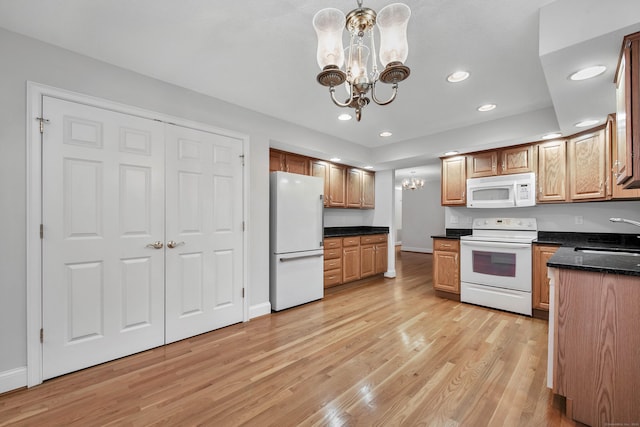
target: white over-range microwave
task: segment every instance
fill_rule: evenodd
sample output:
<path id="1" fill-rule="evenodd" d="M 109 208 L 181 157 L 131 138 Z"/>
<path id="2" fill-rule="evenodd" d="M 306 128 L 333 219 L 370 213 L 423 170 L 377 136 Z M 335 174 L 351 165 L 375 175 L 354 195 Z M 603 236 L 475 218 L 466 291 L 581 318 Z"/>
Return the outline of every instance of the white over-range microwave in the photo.
<path id="1" fill-rule="evenodd" d="M 527 173 L 506 175 L 467 179 L 467 207 L 474 208 L 501 208 L 534 206 L 536 201 L 535 182 L 535 173 Z"/>

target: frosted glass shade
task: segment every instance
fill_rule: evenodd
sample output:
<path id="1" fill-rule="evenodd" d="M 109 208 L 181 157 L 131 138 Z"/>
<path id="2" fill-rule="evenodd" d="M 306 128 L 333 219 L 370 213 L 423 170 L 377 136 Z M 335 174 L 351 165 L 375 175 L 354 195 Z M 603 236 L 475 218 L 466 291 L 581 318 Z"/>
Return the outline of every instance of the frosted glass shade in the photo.
<path id="1" fill-rule="evenodd" d="M 349 58 L 347 66 L 350 67 L 351 75 L 346 77 L 349 81 L 355 84 L 362 83 L 368 83 L 369 80 L 367 74 L 369 54 L 369 48 L 361 44 L 356 44 L 351 47 L 346 49 Z"/>
<path id="2" fill-rule="evenodd" d="M 400 62 L 404 64 L 408 55 L 408 46 L 406 30 L 411 13 L 410 9 L 407 5 L 400 3 L 394 3 L 383 8 L 377 15 L 377 23 L 380 33 L 380 52 L 379 57 L 382 64 L 385 68 L 391 62 Z"/>
<path id="3" fill-rule="evenodd" d="M 321 10 L 314 15 L 313 24 L 315 30 L 318 38 L 317 57 L 318 66 L 322 69 L 328 65 L 333 65 L 341 68 L 344 63 L 344 52 L 342 40 L 342 36 L 345 23 L 345 16 L 343 12 L 338 9 L 332 8 L 327 8 Z"/>

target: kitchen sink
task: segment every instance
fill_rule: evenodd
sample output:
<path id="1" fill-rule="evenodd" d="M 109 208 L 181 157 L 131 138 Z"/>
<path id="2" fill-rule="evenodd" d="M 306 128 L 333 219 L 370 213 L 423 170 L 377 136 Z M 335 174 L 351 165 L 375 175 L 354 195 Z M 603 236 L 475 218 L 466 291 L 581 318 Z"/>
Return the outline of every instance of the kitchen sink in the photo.
<path id="1" fill-rule="evenodd" d="M 574 250 L 577 252 L 581 252 L 587 254 L 613 255 L 636 256 L 640 257 L 640 249 L 635 249 L 627 248 L 629 249 L 604 248 L 582 247 L 576 247 Z"/>

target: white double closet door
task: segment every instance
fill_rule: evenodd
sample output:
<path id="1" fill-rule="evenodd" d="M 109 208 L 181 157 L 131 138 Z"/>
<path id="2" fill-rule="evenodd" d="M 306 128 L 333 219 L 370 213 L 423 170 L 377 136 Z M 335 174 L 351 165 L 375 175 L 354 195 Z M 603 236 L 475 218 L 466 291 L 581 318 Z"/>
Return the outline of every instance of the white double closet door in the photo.
<path id="1" fill-rule="evenodd" d="M 42 157 L 42 220 L 44 231 L 42 243 L 42 313 L 44 336 L 42 354 L 44 379 L 53 377 L 242 321 L 243 317 L 243 198 L 242 141 L 233 137 L 191 129 L 45 96 L 43 100 L 43 116 L 49 120 L 43 136 Z"/>

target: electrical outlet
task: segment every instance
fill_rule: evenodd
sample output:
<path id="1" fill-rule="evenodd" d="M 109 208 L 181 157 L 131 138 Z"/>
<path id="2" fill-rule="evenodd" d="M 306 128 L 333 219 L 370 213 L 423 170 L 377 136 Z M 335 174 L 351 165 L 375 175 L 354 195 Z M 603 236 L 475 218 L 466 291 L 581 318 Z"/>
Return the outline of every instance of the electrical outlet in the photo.
<path id="1" fill-rule="evenodd" d="M 574 223 L 577 225 L 582 225 L 583 223 L 583 216 L 582 216 L 579 215 L 574 217 Z"/>

